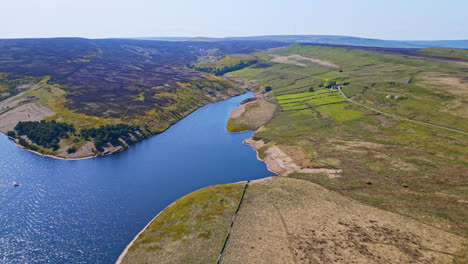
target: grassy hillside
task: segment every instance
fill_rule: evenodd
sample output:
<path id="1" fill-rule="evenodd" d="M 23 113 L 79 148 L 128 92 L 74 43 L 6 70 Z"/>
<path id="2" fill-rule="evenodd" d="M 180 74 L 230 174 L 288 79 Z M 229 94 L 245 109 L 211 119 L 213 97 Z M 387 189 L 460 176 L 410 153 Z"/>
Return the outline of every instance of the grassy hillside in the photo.
<path id="1" fill-rule="evenodd" d="M 62 39 L 24 39 L 0 40 L 0 119 L 4 125 L 0 127 L 5 132 L 12 130 L 18 121 L 54 120 L 74 125 L 78 132 L 82 129 L 97 128 L 102 125 L 126 124 L 137 127 L 143 137 L 163 131 L 169 126 L 202 105 L 232 96 L 242 91 L 234 82 L 186 67 L 205 59 L 210 54 L 217 54 L 211 59 L 216 67 L 224 67 L 241 62 L 241 55 L 251 61 L 250 53 L 264 49 L 281 46 L 286 44 L 269 41 L 255 41 L 199 42 L 174 42 L 116 39 L 93 40 L 74 38 Z M 60 142 L 60 150 L 46 151 L 51 155 L 70 156 L 62 149 L 75 148 L 79 149 L 85 146 L 85 139 L 71 133 Z M 120 143 L 107 145 L 101 150 L 87 146 L 85 153 L 76 152 L 73 157 L 93 155 L 97 153 L 112 152 L 127 146 L 127 139 Z M 28 146 L 36 144 L 40 147 L 46 146 L 30 141 Z M 129 135 L 121 135 L 123 139 Z"/>
<path id="2" fill-rule="evenodd" d="M 260 158 L 289 168 L 285 171 L 296 171 L 288 176 L 308 180 L 368 204 L 415 218 L 420 221 L 468 237 L 468 212 L 464 209 L 467 201 L 468 135 L 426 126 L 385 116 L 346 101 L 338 92 L 329 90 L 323 87 L 335 82 L 342 85 L 343 92 L 357 102 L 390 114 L 456 129 L 468 132 L 467 66 L 465 62 L 416 57 L 396 53 L 378 52 L 363 49 L 302 45 L 295 45 L 268 53 L 270 60 L 260 65 L 252 66 L 230 74 L 261 81 L 266 86 L 271 86 L 281 109 L 280 114 L 254 134 Z"/>
<path id="3" fill-rule="evenodd" d="M 244 184 L 240 183 L 211 186 L 186 195 L 179 199 L 159 214 L 135 240 L 122 260 L 123 264 L 141 263 L 215 263 L 222 246 L 233 215 L 236 209 L 243 191 Z"/>

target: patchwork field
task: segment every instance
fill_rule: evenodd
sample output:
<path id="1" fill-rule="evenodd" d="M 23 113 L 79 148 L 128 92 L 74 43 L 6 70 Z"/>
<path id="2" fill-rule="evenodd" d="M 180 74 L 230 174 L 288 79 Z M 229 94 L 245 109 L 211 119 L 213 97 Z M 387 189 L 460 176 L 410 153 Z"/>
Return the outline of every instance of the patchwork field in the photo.
<path id="1" fill-rule="evenodd" d="M 336 91 L 323 89 L 314 92 L 310 92 L 294 94 L 282 95 L 276 97 L 281 107 L 282 111 L 301 110 L 312 108 L 325 105 L 340 103 L 345 102 L 345 99 Z"/>

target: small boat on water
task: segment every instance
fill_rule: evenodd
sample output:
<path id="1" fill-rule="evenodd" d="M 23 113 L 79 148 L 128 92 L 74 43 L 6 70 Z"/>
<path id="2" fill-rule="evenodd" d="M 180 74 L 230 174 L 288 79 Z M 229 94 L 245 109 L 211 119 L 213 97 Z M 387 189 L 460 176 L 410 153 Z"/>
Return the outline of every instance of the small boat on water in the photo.
<path id="1" fill-rule="evenodd" d="M 18 187 L 20 185 L 18 183 L 14 182 L 13 181 L 13 185 L 14 187 Z"/>

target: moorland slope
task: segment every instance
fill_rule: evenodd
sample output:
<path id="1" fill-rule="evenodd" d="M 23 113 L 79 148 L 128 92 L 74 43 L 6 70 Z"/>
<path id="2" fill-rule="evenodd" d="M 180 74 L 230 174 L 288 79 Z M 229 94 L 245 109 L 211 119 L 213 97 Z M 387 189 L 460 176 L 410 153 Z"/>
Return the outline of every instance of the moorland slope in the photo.
<path id="1" fill-rule="evenodd" d="M 247 54 L 264 49 L 282 46 L 286 44 L 272 41 L 176 42 L 117 39 L 105 39 L 95 40 L 75 38 L 59 38 L 57 39 L 22 39 L 0 40 L 0 131 L 7 133 L 24 147 L 45 154 L 67 158 L 78 158 L 106 154 L 121 150 L 133 142 L 162 131 L 200 106 L 241 93 L 243 89 L 237 83 L 212 75 L 240 69 L 256 61 L 255 57 L 244 58 L 241 54 Z M 51 132 L 52 120 L 74 126 L 72 130 L 59 134 Z M 205 68 L 204 72 L 194 70 L 201 66 Z M 17 127 L 19 121 L 27 123 Z M 43 138 L 40 141 L 32 138 Z M 47 122 L 34 122 L 43 120 Z"/>

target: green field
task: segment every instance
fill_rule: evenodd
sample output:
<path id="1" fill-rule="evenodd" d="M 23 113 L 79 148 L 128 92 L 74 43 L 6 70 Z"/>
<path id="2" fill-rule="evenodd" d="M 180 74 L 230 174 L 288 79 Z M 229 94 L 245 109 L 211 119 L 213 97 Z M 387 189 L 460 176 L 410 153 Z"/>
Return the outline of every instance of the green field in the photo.
<path id="1" fill-rule="evenodd" d="M 278 101 L 283 111 L 299 110 L 321 106 L 326 105 L 339 103 L 345 101 L 343 97 L 336 91 L 331 91 L 324 89 L 316 91 L 306 93 L 302 93 L 291 95 L 287 95 L 277 96 Z"/>

